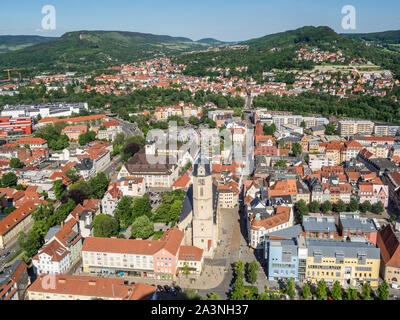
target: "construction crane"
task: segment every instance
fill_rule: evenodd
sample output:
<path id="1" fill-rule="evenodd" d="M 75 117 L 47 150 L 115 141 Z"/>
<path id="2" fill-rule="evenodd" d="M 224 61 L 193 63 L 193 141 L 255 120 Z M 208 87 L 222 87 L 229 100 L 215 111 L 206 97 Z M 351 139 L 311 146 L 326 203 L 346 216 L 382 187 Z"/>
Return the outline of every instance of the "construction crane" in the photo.
<path id="1" fill-rule="evenodd" d="M 26 69 L 24 68 L 15 68 L 11 69 L 5 69 L 3 70 L 8 72 L 8 81 L 12 80 L 11 79 L 11 72 L 14 71 L 21 71 Z M 22 74 L 19 72 L 15 72 L 19 74 L 20 78 L 21 81 L 22 79 Z"/>

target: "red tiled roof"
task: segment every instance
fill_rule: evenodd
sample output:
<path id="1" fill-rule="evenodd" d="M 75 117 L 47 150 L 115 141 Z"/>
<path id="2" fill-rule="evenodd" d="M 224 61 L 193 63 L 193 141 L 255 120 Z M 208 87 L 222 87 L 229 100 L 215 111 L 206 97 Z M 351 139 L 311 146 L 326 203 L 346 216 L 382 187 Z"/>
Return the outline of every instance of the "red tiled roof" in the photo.
<path id="1" fill-rule="evenodd" d="M 59 293 L 57 294 L 74 295 L 92 297 L 107 298 L 125 300 L 150 300 L 157 288 L 155 287 L 144 284 L 124 285 L 124 279 L 102 278 L 71 275 L 55 275 L 55 286 L 43 286 L 42 284 L 44 275 L 40 275 L 30 287 L 27 292 Z"/>

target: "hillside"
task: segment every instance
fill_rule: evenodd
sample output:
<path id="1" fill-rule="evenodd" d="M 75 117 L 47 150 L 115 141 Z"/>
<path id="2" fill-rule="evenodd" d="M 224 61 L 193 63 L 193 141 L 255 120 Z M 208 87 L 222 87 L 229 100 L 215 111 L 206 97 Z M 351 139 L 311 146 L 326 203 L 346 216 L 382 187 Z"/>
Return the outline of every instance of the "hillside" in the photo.
<path id="1" fill-rule="evenodd" d="M 64 34 L 63 36 L 52 41 L 39 44 L 19 50 L 0 55 L 0 69 L 11 67 L 21 67 L 30 69 L 32 73 L 39 71 L 59 72 L 70 71 L 89 71 L 105 67 L 111 65 L 126 63 L 139 59 L 144 59 L 153 57 L 159 55 L 169 55 L 191 50 L 197 50 L 207 48 L 208 44 L 195 42 L 187 38 L 148 34 L 133 32 L 107 31 L 78 31 Z"/>
<path id="2" fill-rule="evenodd" d="M 392 31 L 378 32 L 370 33 L 366 33 L 342 34 L 344 37 L 358 41 L 364 42 L 368 42 L 374 46 L 384 48 L 391 51 L 400 52 L 400 30 L 396 30 Z"/>
<path id="3" fill-rule="evenodd" d="M 51 41 L 57 39 L 54 37 L 45 37 L 39 36 L 21 35 L 15 36 L 5 35 L 1 35 L 0 38 L 0 53 L 17 50 L 37 44 Z"/>
<path id="4" fill-rule="evenodd" d="M 184 73 L 199 76 L 217 76 L 221 73 L 208 69 L 211 68 L 230 68 L 230 76 L 252 77 L 258 81 L 262 81 L 262 72 L 275 69 L 286 70 L 298 69 L 303 70 L 310 69 L 317 64 L 309 60 L 296 61 L 296 50 L 306 47 L 310 49 L 317 47 L 322 50 L 333 52 L 342 51 L 344 56 L 351 58 L 363 58 L 385 68 L 395 71 L 398 78 L 400 75 L 400 57 L 392 52 L 386 52 L 377 48 L 367 46 L 363 43 L 350 39 L 338 34 L 329 27 L 313 27 L 308 26 L 297 29 L 245 41 L 238 44 L 248 46 L 248 49 L 232 50 L 227 49 L 219 52 L 212 52 L 192 54 L 178 57 L 174 62 L 186 64 L 188 66 Z M 247 71 L 239 71 L 234 68 L 239 66 L 243 66 L 247 67 Z"/>
<path id="5" fill-rule="evenodd" d="M 227 43 L 213 38 L 204 38 L 199 40 L 196 42 L 212 45 L 222 45 Z"/>

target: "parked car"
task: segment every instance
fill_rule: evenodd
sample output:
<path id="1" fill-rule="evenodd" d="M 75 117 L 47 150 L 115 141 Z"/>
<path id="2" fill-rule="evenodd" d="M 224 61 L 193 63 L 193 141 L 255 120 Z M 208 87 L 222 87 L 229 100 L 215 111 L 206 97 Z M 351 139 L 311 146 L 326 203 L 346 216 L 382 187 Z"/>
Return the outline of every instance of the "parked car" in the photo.
<path id="1" fill-rule="evenodd" d="M 166 292 L 170 292 L 171 288 L 167 285 L 165 285 L 164 288 Z"/>
<path id="2" fill-rule="evenodd" d="M 161 285 L 157 285 L 157 289 L 159 292 L 163 292 L 164 290 L 164 289 Z"/>
<path id="3" fill-rule="evenodd" d="M 175 288 L 173 287 L 171 287 L 171 293 L 175 296 L 177 296 L 177 292 Z"/>
<path id="4" fill-rule="evenodd" d="M 179 286 L 175 286 L 175 290 L 178 292 L 182 292 L 182 290 Z"/>
<path id="5" fill-rule="evenodd" d="M 391 285 L 393 289 L 400 289 L 400 286 L 398 284 L 394 283 L 391 284 Z"/>

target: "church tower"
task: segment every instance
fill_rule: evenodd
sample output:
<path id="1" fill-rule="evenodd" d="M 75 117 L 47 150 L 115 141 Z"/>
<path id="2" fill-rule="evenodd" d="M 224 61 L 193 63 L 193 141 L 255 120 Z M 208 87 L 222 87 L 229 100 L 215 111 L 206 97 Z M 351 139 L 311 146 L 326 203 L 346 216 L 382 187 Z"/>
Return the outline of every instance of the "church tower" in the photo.
<path id="1" fill-rule="evenodd" d="M 203 249 L 206 257 L 212 254 L 212 249 L 216 246 L 217 232 L 216 230 L 217 226 L 214 220 L 213 193 L 213 185 L 210 164 L 206 159 L 200 158 L 194 166 L 193 175 L 193 218 L 192 222 L 193 234 L 193 245 Z"/>

